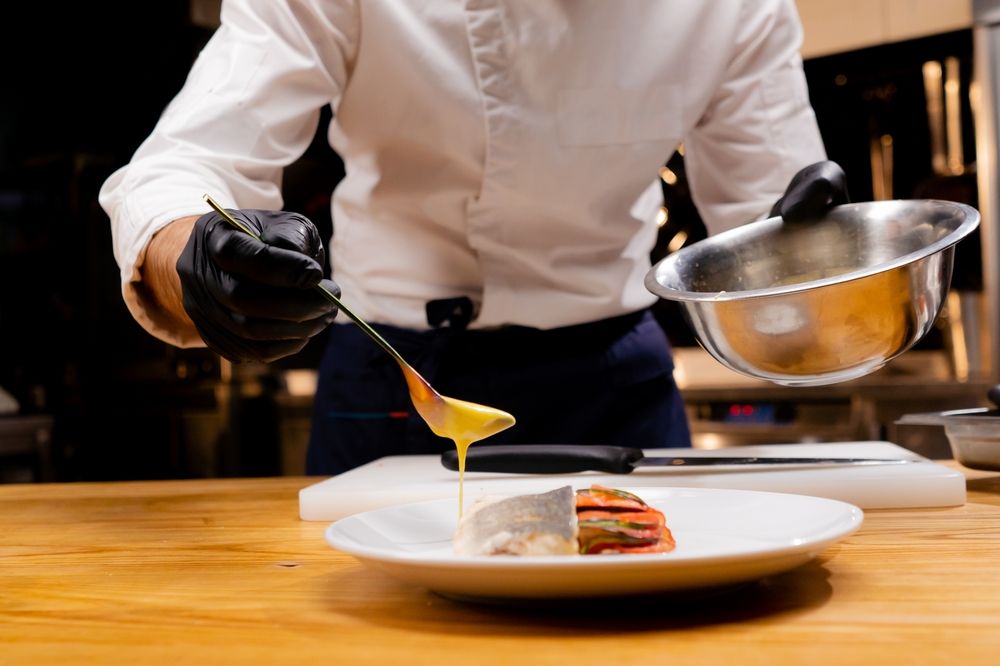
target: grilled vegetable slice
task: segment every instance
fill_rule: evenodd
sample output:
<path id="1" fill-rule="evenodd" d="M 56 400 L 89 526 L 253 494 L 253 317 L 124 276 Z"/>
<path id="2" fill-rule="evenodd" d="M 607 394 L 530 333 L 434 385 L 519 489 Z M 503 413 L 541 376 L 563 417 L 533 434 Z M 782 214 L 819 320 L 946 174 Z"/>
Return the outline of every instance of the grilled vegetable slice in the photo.
<path id="1" fill-rule="evenodd" d="M 578 540 L 581 554 L 622 553 L 643 553 L 668 552 L 674 549 L 675 543 L 662 512 L 650 506 L 637 496 L 622 490 L 609 488 L 595 484 L 588 489 L 578 490 L 576 494 L 577 515 L 579 528 Z"/>

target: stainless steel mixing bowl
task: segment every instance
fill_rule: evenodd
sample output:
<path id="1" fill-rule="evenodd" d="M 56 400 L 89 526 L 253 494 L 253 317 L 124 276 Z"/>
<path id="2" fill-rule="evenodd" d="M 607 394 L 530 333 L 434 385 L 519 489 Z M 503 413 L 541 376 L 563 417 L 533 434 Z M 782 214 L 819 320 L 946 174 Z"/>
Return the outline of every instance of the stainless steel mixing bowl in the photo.
<path id="1" fill-rule="evenodd" d="M 980 408 L 962 409 L 930 413 L 904 415 L 895 423 L 902 426 L 929 429 L 943 428 L 954 458 L 966 467 L 982 470 L 1000 471 L 1000 386 L 995 386 L 989 389 L 987 396 L 994 408 Z"/>
<path id="2" fill-rule="evenodd" d="M 655 295 L 680 303 L 699 343 L 721 363 L 742 374 L 790 386 L 822 385 L 849 380 L 871 373 L 915 344 L 933 326 L 948 293 L 954 257 L 954 245 L 978 227 L 980 214 L 968 205 L 938 200 L 899 200 L 849 204 L 833 208 L 825 218 L 806 225 L 791 225 L 776 217 L 758 221 L 716 235 L 673 253 L 656 264 L 646 276 L 645 285 Z"/>

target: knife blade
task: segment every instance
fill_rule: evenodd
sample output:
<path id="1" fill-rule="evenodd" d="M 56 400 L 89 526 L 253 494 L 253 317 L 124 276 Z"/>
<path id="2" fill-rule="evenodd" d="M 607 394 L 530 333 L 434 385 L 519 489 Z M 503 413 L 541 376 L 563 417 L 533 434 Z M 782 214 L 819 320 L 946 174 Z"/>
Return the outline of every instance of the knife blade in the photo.
<path id="1" fill-rule="evenodd" d="M 888 458 L 805 457 L 687 455 L 683 456 L 647 457 L 641 448 L 599 445 L 486 445 L 467 451 L 465 471 L 535 474 L 560 474 L 593 471 L 627 475 L 640 467 L 657 467 L 667 469 L 695 469 L 717 466 L 744 466 L 815 467 L 885 465 L 912 463 L 921 460 Z M 458 470 L 458 456 L 454 449 L 441 454 L 441 465 L 450 470 Z"/>

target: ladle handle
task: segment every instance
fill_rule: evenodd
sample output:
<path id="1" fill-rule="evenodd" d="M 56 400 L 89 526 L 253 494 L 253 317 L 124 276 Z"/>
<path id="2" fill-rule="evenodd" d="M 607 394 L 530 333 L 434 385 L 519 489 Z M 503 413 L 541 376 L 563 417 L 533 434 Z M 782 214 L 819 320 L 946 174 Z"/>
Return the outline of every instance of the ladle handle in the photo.
<path id="1" fill-rule="evenodd" d="M 315 288 L 329 300 L 371 338 L 400 363 L 408 365 L 399 353 L 376 331 L 371 326 L 352 311 L 334 294 L 327 289 L 322 284 L 317 284 Z"/>
<path id="2" fill-rule="evenodd" d="M 400 363 L 404 365 L 408 365 L 399 353 L 376 331 L 366 322 L 346 307 L 338 297 L 321 284 L 316 284 L 315 289 L 331 302 L 369 336 Z M 257 240 L 262 241 L 259 235 L 255 233 L 253 229 L 240 222 L 214 200 L 207 192 L 203 198 L 223 219 L 233 227 L 249 235 Z"/>

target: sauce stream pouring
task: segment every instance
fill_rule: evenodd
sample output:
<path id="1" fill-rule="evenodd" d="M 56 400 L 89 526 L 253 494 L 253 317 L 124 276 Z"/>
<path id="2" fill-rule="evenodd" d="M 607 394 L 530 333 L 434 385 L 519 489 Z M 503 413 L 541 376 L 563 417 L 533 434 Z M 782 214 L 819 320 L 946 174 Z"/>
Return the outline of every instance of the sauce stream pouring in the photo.
<path id="1" fill-rule="evenodd" d="M 458 454 L 460 478 L 459 493 L 459 514 L 462 510 L 465 457 L 470 445 L 515 425 L 515 419 L 511 414 L 498 409 L 441 395 L 376 331 L 366 322 L 345 306 L 337 296 L 318 283 L 315 288 L 396 360 L 403 373 L 411 400 L 417 412 L 435 434 L 453 440 Z M 219 205 L 210 195 L 204 194 L 204 200 L 232 226 L 256 239 L 261 240 L 254 230 L 240 222 Z"/>

